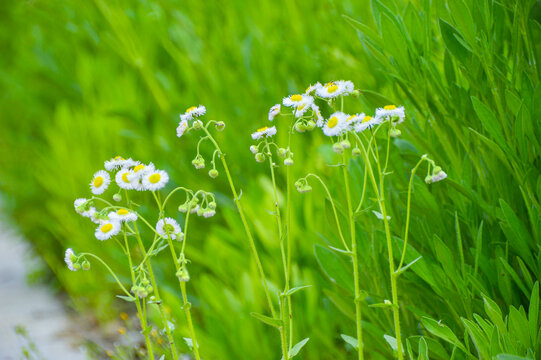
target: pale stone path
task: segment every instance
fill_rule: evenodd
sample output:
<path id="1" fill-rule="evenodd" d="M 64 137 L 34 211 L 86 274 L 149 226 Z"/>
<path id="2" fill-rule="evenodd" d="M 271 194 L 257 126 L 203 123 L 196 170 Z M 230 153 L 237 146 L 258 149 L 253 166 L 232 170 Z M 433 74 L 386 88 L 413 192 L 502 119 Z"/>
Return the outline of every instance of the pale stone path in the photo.
<path id="1" fill-rule="evenodd" d="M 22 346 L 27 344 L 14 330 L 16 326 L 23 326 L 27 331 L 29 338 L 36 344 L 37 348 L 44 359 L 53 360 L 81 360 L 86 359 L 84 352 L 77 347 L 75 337 L 73 333 L 74 326 L 59 299 L 53 295 L 45 285 L 28 285 L 26 279 L 26 272 L 24 260 L 28 245 L 14 230 L 0 221 L 0 360 L 16 360 L 23 359 L 21 350 Z"/>

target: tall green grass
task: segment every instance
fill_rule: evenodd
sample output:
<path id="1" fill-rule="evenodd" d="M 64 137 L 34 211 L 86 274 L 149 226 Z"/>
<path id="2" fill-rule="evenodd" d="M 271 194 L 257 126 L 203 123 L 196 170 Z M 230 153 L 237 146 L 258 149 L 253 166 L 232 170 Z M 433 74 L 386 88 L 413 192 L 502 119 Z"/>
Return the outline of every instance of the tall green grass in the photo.
<path id="1" fill-rule="evenodd" d="M 272 235 L 272 187 L 264 169 L 251 161 L 249 133 L 266 120 L 266 111 L 286 94 L 304 89 L 310 82 L 346 78 L 365 90 L 359 99 L 348 99 L 348 106 L 360 111 L 391 103 L 404 104 L 409 114 L 402 138 L 394 141 L 391 162 L 393 185 L 388 194 L 396 251 L 400 255 L 409 172 L 421 154 L 428 153 L 449 173 L 449 180 L 429 188 L 416 176 L 407 261 L 424 256 L 400 278 L 402 331 L 409 336 L 408 354 L 417 359 L 492 358 L 504 353 L 533 358 L 540 355 L 537 281 L 541 272 L 539 203 L 541 196 L 539 145 L 541 97 L 537 64 L 541 34 L 537 1 L 439 1 L 303 2 L 269 1 L 247 2 L 104 1 L 84 2 L 66 0 L 54 3 L 5 1 L 0 4 L 0 44 L 5 53 L 0 59 L 0 141 L 2 152 L 0 183 L 6 206 L 49 268 L 58 286 L 72 295 L 72 303 L 79 311 L 91 311 L 101 322 L 110 319 L 122 304 L 112 299 L 113 284 L 97 281 L 100 269 L 93 269 L 93 277 L 73 276 L 62 265 L 62 252 L 67 244 L 103 254 L 120 272 L 127 267 L 120 254 L 91 239 L 92 228 L 73 212 L 72 199 L 86 191 L 91 174 L 109 157 L 118 154 L 158 163 L 179 183 L 217 192 L 220 211 L 214 226 L 192 226 L 194 240 L 190 245 L 192 302 L 199 339 L 208 359 L 277 359 L 280 347 L 274 333 L 248 315 L 265 309 L 264 295 L 224 178 L 211 181 L 190 166 L 196 139 L 179 142 L 174 133 L 178 113 L 195 103 L 206 104 L 210 117 L 228 122 L 220 140 L 243 192 L 242 198 L 261 249 L 263 263 L 276 291 L 280 287 L 279 246 Z M 294 251 L 293 284 L 313 286 L 295 296 L 296 332 L 312 339 L 300 355 L 307 359 L 352 359 L 353 351 L 339 336 L 355 332 L 349 262 L 326 247 L 335 244 L 333 220 L 323 192 L 315 187 L 314 194 L 293 196 Z M 384 236 L 380 222 L 369 216 L 360 216 L 357 225 L 362 287 L 368 295 L 362 309 L 367 359 L 388 359 L 393 351 L 383 335 L 393 335 L 392 313 L 368 305 L 390 298 Z M 325 165 L 322 137 L 312 136 L 295 146 L 296 178 L 312 170 L 330 177 L 337 169 Z M 156 269 L 165 286 L 162 295 L 173 311 L 179 309 L 173 270 L 163 267 Z M 362 163 L 352 162 L 349 171 L 362 184 Z M 338 183 L 330 189 L 339 195 L 341 215 L 346 203 Z M 178 323 L 176 337 L 188 334 L 185 324 Z"/>

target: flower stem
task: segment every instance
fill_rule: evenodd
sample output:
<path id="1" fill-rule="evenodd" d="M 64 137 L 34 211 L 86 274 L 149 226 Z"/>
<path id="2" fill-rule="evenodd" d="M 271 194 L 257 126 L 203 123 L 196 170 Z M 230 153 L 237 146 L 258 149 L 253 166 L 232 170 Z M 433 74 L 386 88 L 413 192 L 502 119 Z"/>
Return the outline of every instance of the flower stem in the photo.
<path id="1" fill-rule="evenodd" d="M 342 155 L 342 170 L 344 179 L 347 203 L 348 211 L 348 218 L 350 226 L 350 230 L 352 245 L 352 254 L 354 278 L 355 300 L 354 298 L 356 313 L 356 322 L 358 346 L 358 356 L 359 360 L 363 360 L 364 358 L 362 336 L 362 314 L 360 290 L 359 268 L 358 257 L 357 242 L 355 232 L 355 224 L 351 198 L 349 179 L 347 171 L 347 161 L 345 151 Z"/>
<path id="2" fill-rule="evenodd" d="M 168 339 L 172 354 L 174 360 L 178 360 L 178 353 L 174 339 L 163 306 L 159 291 L 158 284 L 156 281 L 150 259 L 146 257 L 147 252 L 141 238 L 136 222 L 133 222 L 134 230 L 141 252 L 145 255 L 145 263 L 147 267 L 149 273 L 150 279 L 154 292 L 154 294 L 162 322 Z M 125 191 L 126 200 L 129 208 L 133 211 L 131 205 L 129 198 L 128 192 Z M 128 243 L 126 239 L 126 245 L 129 253 Z M 130 259 L 130 268 L 133 269 L 133 267 Z"/>
<path id="3" fill-rule="evenodd" d="M 259 271 L 268 303 L 273 318 L 276 318 L 276 313 L 268 287 L 266 278 L 259 256 L 256 246 L 244 214 L 243 208 L 241 204 L 232 179 L 230 173 L 227 162 L 225 158 L 225 155 L 221 150 L 217 142 L 204 126 L 203 129 L 204 130 L 215 147 L 221 160 L 223 166 L 234 198 L 235 203 L 245 231 L 255 260 Z"/>

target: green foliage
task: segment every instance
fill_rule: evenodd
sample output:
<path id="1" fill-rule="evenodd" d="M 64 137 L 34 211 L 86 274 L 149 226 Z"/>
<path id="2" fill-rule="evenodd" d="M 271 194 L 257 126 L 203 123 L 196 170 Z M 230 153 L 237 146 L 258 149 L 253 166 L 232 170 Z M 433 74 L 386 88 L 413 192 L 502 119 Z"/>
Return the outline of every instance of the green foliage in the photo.
<path id="1" fill-rule="evenodd" d="M 192 104 L 206 104 L 210 117 L 228 123 L 220 139 L 242 193 L 242 201 L 251 220 L 273 294 L 282 286 L 281 270 L 275 264 L 281 253 L 271 231 L 273 202 L 266 170 L 251 160 L 249 133 L 265 122 L 268 108 L 288 93 L 304 89 L 310 82 L 347 78 L 367 90 L 347 104 L 361 111 L 390 103 L 405 104 L 408 116 L 400 139 L 394 140 L 390 166 L 393 187 L 386 192 L 396 255 L 401 253 L 409 172 L 421 154 L 429 153 L 450 175 L 446 182 L 425 186 L 422 176 L 415 177 L 410 234 L 404 264 L 415 262 L 400 277 L 400 308 L 408 355 L 411 359 L 534 359 L 541 355 L 541 338 L 539 314 L 541 163 L 541 89 L 539 82 L 540 7 L 538 1 L 487 0 L 332 2 L 244 1 L 217 2 L 153 0 L 22 2 L 13 0 L 0 2 L 0 44 L 7 55 L 0 58 L 0 143 L 2 158 L 0 181 L 4 203 L 78 310 L 91 310 L 100 321 L 109 320 L 124 303 L 112 296 L 114 283 L 100 268 L 74 276 L 62 264 L 63 249 L 68 245 L 103 254 L 116 272 L 129 276 L 121 253 L 111 245 L 91 240 L 93 228 L 74 214 L 73 198 L 85 193 L 91 174 L 102 166 L 102 160 L 120 154 L 159 164 L 183 185 L 216 192 L 220 211 L 213 226 L 194 222 L 190 246 L 192 310 L 205 359 L 274 359 L 280 351 L 275 330 L 249 315 L 266 311 L 260 280 L 223 175 L 214 180 L 190 166 L 196 139 L 178 141 L 174 133 L 178 114 Z M 329 247 L 341 248 L 325 192 L 316 186 L 310 195 L 293 194 L 293 287 L 313 285 L 291 296 L 297 318 L 295 334 L 311 338 L 297 357 L 309 359 L 350 359 L 356 342 L 345 334 L 355 334 L 350 258 Z M 373 201 L 357 216 L 361 285 L 364 290 L 363 321 L 367 359 L 391 358 L 392 317 L 389 309 L 370 306 L 391 298 L 383 225 L 372 215 Z M 323 158 L 322 138 L 310 135 L 295 141 L 294 179 L 313 171 L 331 178 L 338 172 L 331 158 Z M 163 298 L 177 318 L 183 318 L 173 271 L 164 263 L 155 270 L 164 286 Z M 344 217 L 345 201 L 341 183 L 330 183 L 340 219 Z M 355 179 L 353 193 L 360 192 L 364 166 L 356 159 L 348 169 Z M 189 333 L 185 323 L 177 323 L 175 333 L 178 340 Z M 278 171 L 278 183 L 284 183 L 284 172 Z"/>

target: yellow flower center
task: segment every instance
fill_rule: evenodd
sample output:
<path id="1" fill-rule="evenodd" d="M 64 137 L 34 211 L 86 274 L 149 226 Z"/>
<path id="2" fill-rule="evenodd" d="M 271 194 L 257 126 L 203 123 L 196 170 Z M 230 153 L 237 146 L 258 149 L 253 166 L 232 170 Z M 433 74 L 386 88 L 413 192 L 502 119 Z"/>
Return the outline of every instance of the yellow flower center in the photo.
<path id="1" fill-rule="evenodd" d="M 338 90 L 338 86 L 336 84 L 332 84 L 327 87 L 328 94 L 329 93 L 333 93 L 337 91 Z"/>
<path id="2" fill-rule="evenodd" d="M 124 160 L 124 158 L 120 156 L 117 156 L 113 159 L 118 161 L 119 160 Z"/>
<path id="3" fill-rule="evenodd" d="M 396 105 L 386 105 L 385 107 L 384 105 L 384 110 L 393 110 L 397 108 Z"/>
<path id="4" fill-rule="evenodd" d="M 150 175 L 149 180 L 149 181 L 154 184 L 158 183 L 161 179 L 161 175 L 158 173 L 157 173 Z"/>
<path id="5" fill-rule="evenodd" d="M 256 130 L 258 131 L 256 132 L 262 132 L 268 129 L 268 127 L 264 127 Z"/>
<path id="6" fill-rule="evenodd" d="M 122 179 L 125 183 L 129 183 L 130 182 L 127 175 L 129 174 L 126 172 L 122 174 Z"/>
<path id="7" fill-rule="evenodd" d="M 291 101 L 297 102 L 302 100 L 302 95 L 296 94 L 294 95 L 293 95 L 290 97 Z"/>
<path id="8" fill-rule="evenodd" d="M 348 117 L 347 122 L 348 122 L 356 116 L 357 115 L 352 115 Z"/>
<path id="9" fill-rule="evenodd" d="M 196 106 L 193 106 L 189 108 L 186 110 L 186 113 L 189 113 L 195 110 L 196 108 Z"/>
<path id="10" fill-rule="evenodd" d="M 307 104 L 303 104 L 297 107 L 298 112 L 299 111 L 301 111 L 306 105 Z"/>
<path id="11" fill-rule="evenodd" d="M 129 211 L 125 209 L 119 209 L 117 212 L 118 215 L 128 215 L 129 213 Z"/>
<path id="12" fill-rule="evenodd" d="M 366 122 L 370 121 L 372 117 L 370 116 L 365 116 L 362 121 L 363 123 Z"/>
<path id="13" fill-rule="evenodd" d="M 93 185 L 96 187 L 100 187 L 102 185 L 104 181 L 103 177 L 99 176 L 97 176 L 93 181 Z"/>
<path id="14" fill-rule="evenodd" d="M 327 127 L 329 128 L 333 128 L 337 125 L 338 121 L 338 118 L 335 116 L 334 116 L 330 118 L 327 123 Z"/>
<path id="15" fill-rule="evenodd" d="M 137 172 L 145 168 L 145 165 L 141 164 L 138 165 L 133 168 L 134 173 L 135 172 Z"/>
<path id="16" fill-rule="evenodd" d="M 106 233 L 112 230 L 113 226 L 111 223 L 106 223 L 108 224 L 104 224 L 100 229 L 102 233 Z"/>

